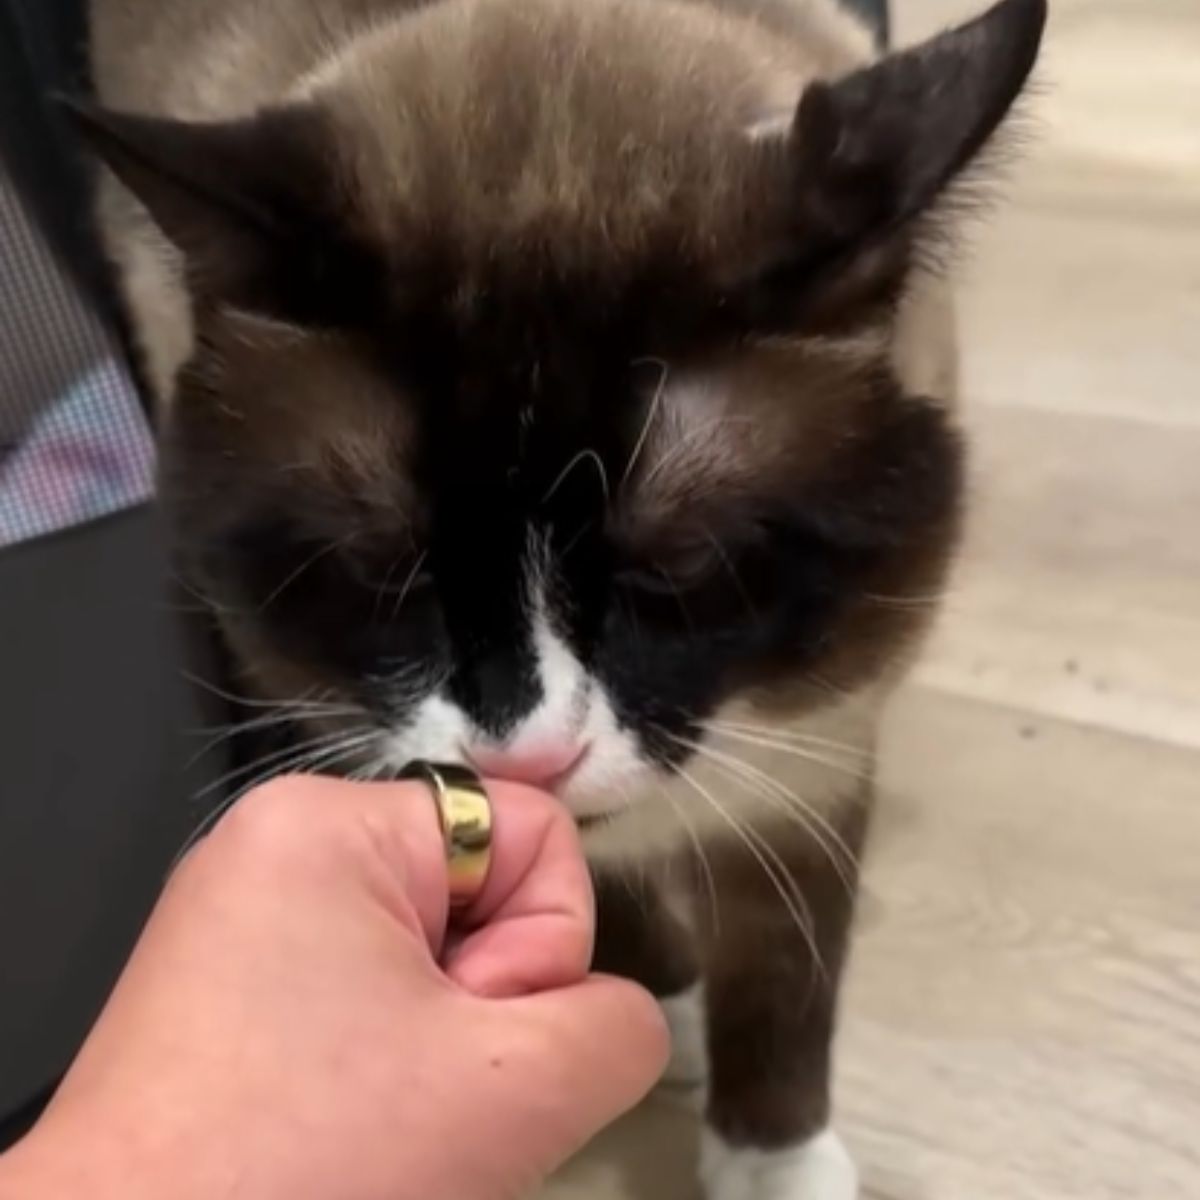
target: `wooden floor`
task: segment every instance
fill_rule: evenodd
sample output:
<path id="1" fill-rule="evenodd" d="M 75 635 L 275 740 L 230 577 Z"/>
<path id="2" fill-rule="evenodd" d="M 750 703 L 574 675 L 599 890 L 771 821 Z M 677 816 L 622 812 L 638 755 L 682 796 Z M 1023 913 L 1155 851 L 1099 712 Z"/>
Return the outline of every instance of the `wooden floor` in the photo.
<path id="1" fill-rule="evenodd" d="M 1035 117 L 1036 145 L 1013 180 L 1009 203 L 979 235 L 963 298 L 966 387 L 977 454 L 976 504 L 968 551 L 937 637 L 889 719 L 883 764 L 885 806 L 871 861 L 840 1046 L 839 1125 L 858 1156 L 871 1200 L 1198 1200 L 1200 1196 L 1200 0 L 1055 0 Z M 656 1200 L 691 1195 L 687 1122 L 660 1105 L 620 1127 L 571 1169 L 564 1196 Z M 982 0 L 895 0 L 900 36 L 907 39 L 981 7 Z"/>

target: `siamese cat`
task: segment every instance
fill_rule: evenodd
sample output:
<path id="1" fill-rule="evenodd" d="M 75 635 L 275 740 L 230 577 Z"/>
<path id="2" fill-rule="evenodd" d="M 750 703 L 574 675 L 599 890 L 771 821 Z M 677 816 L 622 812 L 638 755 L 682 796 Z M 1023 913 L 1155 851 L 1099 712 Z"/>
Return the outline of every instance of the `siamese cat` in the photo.
<path id="1" fill-rule="evenodd" d="M 414 758 L 456 761 L 551 790 L 575 816 L 595 872 L 600 911 L 597 965 L 639 978 L 660 995 L 677 1032 L 675 1074 L 704 1089 L 701 1175 L 710 1200 L 851 1200 L 857 1172 L 830 1123 L 831 1037 L 871 793 L 871 762 L 880 707 L 918 643 L 953 555 L 963 503 L 964 448 L 955 420 L 954 345 L 947 288 L 935 268 L 962 212 L 954 203 L 1022 89 L 1039 50 L 1046 0 L 1003 0 L 975 21 L 881 58 L 867 29 L 830 0 L 92 0 L 95 100 L 75 115 L 104 164 L 100 220 L 160 412 L 163 495 L 188 584 L 207 599 L 258 698 L 294 728 L 292 747 L 273 767 L 386 777 Z"/>

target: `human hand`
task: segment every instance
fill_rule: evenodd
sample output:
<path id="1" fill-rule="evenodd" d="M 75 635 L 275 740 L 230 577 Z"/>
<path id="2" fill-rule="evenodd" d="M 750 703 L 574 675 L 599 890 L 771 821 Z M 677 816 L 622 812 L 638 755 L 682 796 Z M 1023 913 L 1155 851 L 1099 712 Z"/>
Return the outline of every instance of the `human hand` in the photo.
<path id="1" fill-rule="evenodd" d="M 591 889 L 572 823 L 551 797 L 513 784 L 491 783 L 495 832 L 491 875 L 463 924 L 446 935 L 446 867 L 436 809 L 423 784 L 352 784 L 313 778 L 277 780 L 240 803 L 172 877 L 115 992 L 44 1119 L 24 1143 L 0 1161 L 0 1197 L 185 1200 L 243 1196 L 259 1200 L 430 1200 L 503 1200 L 525 1194 L 601 1127 L 642 1098 L 663 1068 L 668 1040 L 655 1003 L 632 984 L 588 975 L 593 923 Z"/>

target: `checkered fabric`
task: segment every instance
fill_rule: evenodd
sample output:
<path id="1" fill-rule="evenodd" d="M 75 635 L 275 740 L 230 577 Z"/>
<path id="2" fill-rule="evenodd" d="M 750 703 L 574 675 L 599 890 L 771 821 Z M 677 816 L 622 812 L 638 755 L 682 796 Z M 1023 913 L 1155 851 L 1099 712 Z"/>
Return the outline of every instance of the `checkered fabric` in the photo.
<path id="1" fill-rule="evenodd" d="M 153 484 L 153 446 L 147 423 L 118 346 L 57 260 L 0 162 L 0 547 L 105 516 L 149 498 Z"/>

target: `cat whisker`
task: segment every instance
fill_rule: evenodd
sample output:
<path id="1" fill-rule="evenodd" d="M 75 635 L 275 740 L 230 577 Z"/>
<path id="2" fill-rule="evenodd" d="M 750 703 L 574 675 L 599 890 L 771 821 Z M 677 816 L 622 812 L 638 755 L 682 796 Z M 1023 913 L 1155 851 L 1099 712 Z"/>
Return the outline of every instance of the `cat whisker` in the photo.
<path id="1" fill-rule="evenodd" d="M 318 693 L 314 686 L 297 696 L 262 702 L 263 706 L 267 707 L 272 711 L 241 721 L 225 722 L 188 731 L 195 733 L 216 733 L 238 729 L 252 722 L 268 723 L 286 714 L 292 715 L 310 710 L 323 710 L 329 707 L 336 707 L 330 702 L 334 690 L 327 688 Z M 251 702 L 246 697 L 234 701 L 240 705 L 247 705 Z"/>
<path id="2" fill-rule="evenodd" d="M 761 623 L 761 616 L 742 580 L 721 543 L 706 526 L 704 530 L 705 539 L 709 542 L 727 574 L 730 578 L 744 603 L 751 618 L 757 623 Z"/>
<path id="3" fill-rule="evenodd" d="M 883 607 L 920 610 L 938 608 L 955 601 L 959 593 L 946 591 L 931 594 L 889 595 L 866 592 L 861 594 L 862 598 L 868 602 Z"/>
<path id="4" fill-rule="evenodd" d="M 646 418 L 632 451 L 621 480 L 623 486 L 632 475 L 640 459 L 661 406 L 670 372 L 667 362 L 657 358 L 644 358 L 636 361 L 640 363 L 645 362 L 660 366 L 660 378 L 647 412 Z"/>
<path id="5" fill-rule="evenodd" d="M 622 884 L 635 906 L 639 908 L 643 917 L 645 916 L 644 897 L 641 891 L 635 885 L 632 876 L 632 870 L 620 870 L 618 874 Z"/>
<path id="6" fill-rule="evenodd" d="M 646 897 L 647 893 L 646 866 L 644 859 L 639 855 L 625 862 L 618 874 L 627 892 L 644 920 L 649 920 Z M 618 812 L 625 813 L 634 807 L 634 800 L 626 784 L 620 784 L 620 804 Z M 633 878 L 636 871 L 636 884 Z"/>
<path id="7" fill-rule="evenodd" d="M 695 633 L 695 627 L 682 595 L 669 573 L 661 568 L 656 568 L 657 573 L 663 578 L 671 592 L 685 624 L 691 633 Z"/>
<path id="8" fill-rule="evenodd" d="M 849 893 L 854 894 L 854 874 L 859 867 L 857 856 L 836 828 L 818 810 L 765 771 L 733 755 L 726 754 L 696 742 L 680 740 L 681 744 L 707 760 L 751 794 L 767 801 L 793 819 L 816 843 Z"/>
<path id="9" fill-rule="evenodd" d="M 200 590 L 177 571 L 169 571 L 170 580 L 181 590 L 201 605 L 200 609 L 185 609 L 180 607 L 178 611 L 198 611 L 210 613 L 235 614 L 240 611 L 224 604 L 208 594 Z M 167 603 L 166 608 L 178 607 Z"/>
<path id="10" fill-rule="evenodd" d="M 810 670 L 804 673 L 805 681 L 815 686 L 840 701 L 852 703 L 856 697 L 852 691 L 840 686 L 822 674 Z"/>
<path id="11" fill-rule="evenodd" d="M 186 766 L 191 767 L 200 759 L 222 744 L 240 735 L 252 732 L 260 732 L 305 721 L 328 720 L 362 716 L 361 710 L 347 705 L 323 707 L 307 707 L 296 709 L 282 704 L 279 711 L 238 722 L 194 732 L 215 734 L 189 760 Z"/>
<path id="12" fill-rule="evenodd" d="M 590 519 L 583 522 L 578 529 L 564 546 L 560 553 L 561 558 L 565 559 L 569 557 L 571 553 L 581 540 L 590 532 L 597 527 L 597 523 Z"/>
<path id="13" fill-rule="evenodd" d="M 382 580 L 376 590 L 372 610 L 372 621 L 376 621 L 379 616 L 379 611 L 397 568 L 403 560 L 404 556 L 402 553 L 392 558 Z"/>
<path id="14" fill-rule="evenodd" d="M 229 691 L 185 669 L 181 674 L 184 679 L 196 686 L 230 703 L 250 708 L 268 708 L 274 710 L 286 705 L 295 708 L 320 707 L 321 701 L 306 699 L 312 694 L 311 689 L 298 698 L 283 700 L 248 696 Z"/>
<path id="15" fill-rule="evenodd" d="M 640 658 L 643 651 L 644 641 L 642 626 L 637 614 L 637 609 L 628 596 L 618 592 L 618 601 L 632 628 L 633 641 Z"/>
<path id="16" fill-rule="evenodd" d="M 856 857 L 835 829 L 815 810 L 798 796 L 784 788 L 770 776 L 731 756 L 714 757 L 715 752 L 705 749 L 698 753 L 710 761 L 715 769 L 753 797 L 766 802 L 796 824 L 811 837 L 849 891 L 853 892 L 854 880 L 851 870 L 857 866 Z"/>
<path id="17" fill-rule="evenodd" d="M 306 572 L 318 562 L 347 544 L 352 538 L 346 537 L 331 541 L 324 545 L 286 576 L 280 584 L 270 592 L 257 608 L 259 614 L 264 612 L 290 587 Z"/>
<path id="18" fill-rule="evenodd" d="M 578 452 L 563 469 L 542 498 L 542 504 L 547 503 L 556 493 L 571 473 L 581 462 L 592 461 L 597 469 L 606 507 L 611 498 L 607 472 L 602 459 L 597 451 L 591 448 L 587 448 Z"/>
<path id="19" fill-rule="evenodd" d="M 375 731 L 364 731 L 349 735 L 344 734 L 332 748 L 327 745 L 302 751 L 293 751 L 290 759 L 275 762 L 238 788 L 234 794 L 225 799 L 196 826 L 172 861 L 168 870 L 168 876 L 197 843 L 212 830 L 227 813 L 246 795 L 260 785 L 285 772 L 313 774 L 319 768 L 328 768 L 361 752 L 362 748 L 376 738 Z M 279 755 L 270 755 L 249 766 L 251 771 L 260 768 L 268 761 L 278 759 Z M 197 793 L 197 799 L 205 793 Z"/>
<path id="20" fill-rule="evenodd" d="M 695 825 L 687 814 L 686 809 L 671 793 L 664 783 L 656 778 L 656 785 L 684 829 L 690 841 L 694 857 L 706 884 L 713 932 L 719 934 L 720 926 L 717 893 L 714 874 L 708 857 Z"/>
<path id="21" fill-rule="evenodd" d="M 418 660 L 404 660 L 393 666 L 381 664 L 382 669 L 368 673 L 365 677 L 369 682 L 398 689 L 402 687 L 415 689 L 430 683 L 444 672 Z"/>
<path id="22" fill-rule="evenodd" d="M 195 793 L 193 800 L 200 800 L 245 775 L 269 764 L 278 764 L 293 758 L 301 758 L 308 752 L 319 753 L 325 748 L 348 736 L 346 730 L 342 730 L 318 735 L 301 742 L 259 757 L 252 763 L 234 768 Z M 283 765 L 278 770 L 286 769 Z"/>
<path id="23" fill-rule="evenodd" d="M 775 753 L 782 754 L 834 770 L 861 782 L 870 782 L 874 777 L 871 771 L 860 766 L 848 764 L 815 752 L 805 746 L 771 738 L 757 736 L 738 732 L 713 730 L 711 735 L 759 747 Z"/>
<path id="24" fill-rule="evenodd" d="M 233 801 L 260 785 L 285 773 L 294 774 L 315 774 L 319 769 L 332 767 L 338 763 L 357 754 L 375 739 L 375 734 L 371 731 L 345 735 L 332 745 L 326 744 L 309 749 L 284 762 L 276 762 L 249 781 L 240 786 Z M 267 759 L 260 759 L 254 766 L 263 766 Z"/>
<path id="25" fill-rule="evenodd" d="M 710 439 L 714 432 L 732 425 L 753 425 L 753 419 L 734 416 L 723 416 L 702 423 L 687 432 L 667 450 L 655 465 L 647 473 L 645 481 L 648 486 L 674 462 L 688 452 L 696 442 L 702 442 Z"/>
<path id="26" fill-rule="evenodd" d="M 375 782 L 385 776 L 394 776 L 394 768 L 385 760 L 384 760 L 368 763 L 352 772 L 347 778 L 361 782 Z"/>
<path id="27" fill-rule="evenodd" d="M 417 557 L 409 574 L 399 592 L 390 615 L 390 621 L 395 622 L 398 617 L 404 602 L 407 598 L 428 557 L 428 551 L 424 550 Z"/>
<path id="28" fill-rule="evenodd" d="M 798 886 L 772 848 L 751 826 L 739 821 L 706 789 L 682 767 L 674 763 L 671 769 L 711 806 L 739 839 L 754 859 L 779 896 L 796 928 L 804 939 L 819 974 L 827 983 L 829 977 L 817 944 L 812 914 Z"/>
<path id="29" fill-rule="evenodd" d="M 811 837 L 834 871 L 847 895 L 851 898 L 855 895 L 859 865 L 857 856 L 837 830 L 812 806 L 764 773 L 758 772 L 748 764 L 731 760 L 723 763 L 713 762 L 714 767 L 752 797 L 765 801 L 781 813 L 783 819 L 792 821 L 807 835 Z"/>
<path id="30" fill-rule="evenodd" d="M 752 721 L 731 721 L 709 718 L 696 721 L 696 724 L 715 730 L 731 730 L 735 732 L 761 734 L 765 737 L 778 736 L 792 742 L 804 742 L 858 758 L 872 758 L 871 751 L 851 742 L 840 742 L 835 738 L 828 738 L 819 733 L 811 733 L 791 727 Z"/>
<path id="31" fill-rule="evenodd" d="M 776 726 L 708 720 L 700 720 L 695 723 L 705 731 L 717 736 L 738 740 L 748 740 L 752 738 L 781 746 L 794 746 L 828 751 L 855 760 L 864 767 L 873 763 L 875 757 L 872 752 L 852 744 L 809 734 L 799 730 L 785 729 Z"/>

